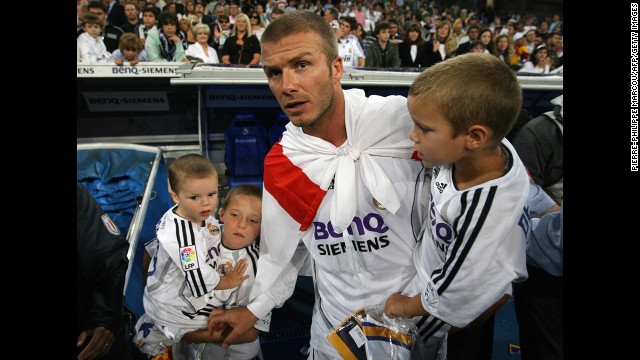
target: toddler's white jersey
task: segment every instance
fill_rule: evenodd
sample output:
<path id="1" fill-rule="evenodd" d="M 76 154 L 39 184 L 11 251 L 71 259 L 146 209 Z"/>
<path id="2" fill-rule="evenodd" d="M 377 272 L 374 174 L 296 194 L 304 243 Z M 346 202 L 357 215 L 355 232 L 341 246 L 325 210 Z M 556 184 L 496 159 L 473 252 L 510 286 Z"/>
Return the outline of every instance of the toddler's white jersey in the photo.
<path id="1" fill-rule="evenodd" d="M 211 303 L 213 295 L 211 293 L 220 281 L 220 276 L 215 268 L 216 261 L 219 255 L 222 232 L 218 221 L 212 216 L 205 220 L 205 226 L 200 226 L 175 214 L 176 205 L 166 212 L 156 226 L 157 248 L 149 266 L 147 282 L 144 292 L 143 302 L 146 313 L 169 338 L 178 341 L 184 333 L 192 330 L 206 328 L 208 317 L 213 307 Z"/>

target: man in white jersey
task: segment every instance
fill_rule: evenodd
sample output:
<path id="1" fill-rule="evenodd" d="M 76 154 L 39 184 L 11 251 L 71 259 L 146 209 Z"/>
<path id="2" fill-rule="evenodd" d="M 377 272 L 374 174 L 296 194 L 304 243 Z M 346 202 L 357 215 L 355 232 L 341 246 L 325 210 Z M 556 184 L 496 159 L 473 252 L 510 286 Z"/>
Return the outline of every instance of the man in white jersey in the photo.
<path id="1" fill-rule="evenodd" d="M 343 59 L 339 56 L 335 34 L 327 22 L 312 12 L 294 11 L 283 15 L 268 26 L 262 38 L 262 57 L 270 88 L 290 121 L 281 141 L 275 144 L 265 160 L 264 184 L 260 257 L 250 305 L 209 317 L 210 332 L 230 325 L 233 329 L 224 342 L 225 347 L 235 342 L 237 337 L 252 327 L 257 319 L 283 303 L 293 292 L 300 269 L 313 275 L 316 292 L 311 333 L 310 359 L 341 359 L 326 337 L 330 329 L 339 324 L 351 313 L 365 306 L 381 304 L 394 292 L 416 293 L 420 288 L 408 286 L 416 276 L 415 266 L 410 262 L 417 236 L 412 229 L 411 210 L 415 179 L 421 167 L 418 161 L 412 160 L 413 150 L 408 135 L 412 126 L 404 96 L 366 97 L 361 89 L 342 90 L 340 82 L 344 69 Z"/>

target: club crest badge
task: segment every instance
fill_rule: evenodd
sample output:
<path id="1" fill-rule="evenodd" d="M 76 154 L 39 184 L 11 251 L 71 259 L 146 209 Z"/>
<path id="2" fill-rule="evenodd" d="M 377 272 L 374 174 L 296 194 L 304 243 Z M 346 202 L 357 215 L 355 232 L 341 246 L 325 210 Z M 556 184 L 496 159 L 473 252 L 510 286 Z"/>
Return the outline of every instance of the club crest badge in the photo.
<path id="1" fill-rule="evenodd" d="M 221 275 L 225 275 L 227 271 L 231 268 L 231 261 L 229 260 L 228 259 L 225 263 L 218 265 L 216 271 Z"/>
<path id="2" fill-rule="evenodd" d="M 379 210 L 388 210 L 382 206 L 374 197 L 373 199 L 373 203 L 374 207 L 378 209 Z"/>
<path id="3" fill-rule="evenodd" d="M 108 232 L 112 234 L 117 236 L 121 234 L 119 229 L 106 213 L 101 216 L 101 219 L 104 225 Z"/>
<path id="4" fill-rule="evenodd" d="M 217 226 L 211 223 L 208 223 L 207 226 L 209 230 L 210 234 L 215 236 L 219 234 L 220 234 L 220 228 Z"/>

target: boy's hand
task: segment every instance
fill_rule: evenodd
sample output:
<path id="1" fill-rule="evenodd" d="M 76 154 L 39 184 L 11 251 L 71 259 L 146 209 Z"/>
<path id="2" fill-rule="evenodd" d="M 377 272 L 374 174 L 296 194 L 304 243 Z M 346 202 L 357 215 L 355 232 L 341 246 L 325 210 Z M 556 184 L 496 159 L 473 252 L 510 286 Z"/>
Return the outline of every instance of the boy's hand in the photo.
<path id="1" fill-rule="evenodd" d="M 131 66 L 136 66 L 134 65 L 138 64 L 139 60 L 137 58 L 135 59 L 134 59 L 130 61 L 129 62 Z"/>
<path id="2" fill-rule="evenodd" d="M 407 317 L 406 310 L 405 312 L 406 305 L 409 301 L 410 298 L 399 293 L 393 293 L 387 300 L 384 307 L 384 313 L 390 318 L 403 317 Z"/>
<path id="3" fill-rule="evenodd" d="M 168 39 L 176 43 L 181 42 L 181 40 L 177 35 L 173 35 Z"/>
<path id="4" fill-rule="evenodd" d="M 247 259 L 241 259 L 236 265 L 235 267 L 231 267 L 225 272 L 224 276 L 229 278 L 235 286 L 239 285 L 244 281 L 249 278 L 249 275 L 244 275 L 248 265 Z"/>
<path id="5" fill-rule="evenodd" d="M 122 66 L 124 61 L 121 59 L 115 59 L 114 61 L 116 65 L 121 66 Z"/>

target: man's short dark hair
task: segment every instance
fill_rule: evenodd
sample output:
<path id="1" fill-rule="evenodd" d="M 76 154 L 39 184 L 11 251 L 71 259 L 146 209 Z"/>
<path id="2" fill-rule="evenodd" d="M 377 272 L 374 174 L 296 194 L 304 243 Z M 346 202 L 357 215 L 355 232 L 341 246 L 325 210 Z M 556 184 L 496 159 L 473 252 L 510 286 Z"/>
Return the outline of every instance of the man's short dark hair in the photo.
<path id="1" fill-rule="evenodd" d="M 151 7 L 145 7 L 143 10 L 143 15 L 144 17 L 144 13 L 148 13 L 149 12 L 153 13 L 154 16 L 156 20 L 159 20 L 160 15 L 160 11 L 157 7 L 153 6 Z"/>
<path id="2" fill-rule="evenodd" d="M 102 1 L 97 0 L 93 0 L 88 3 L 88 9 L 94 8 L 98 8 L 102 9 L 105 13 L 106 15 L 107 11 L 107 8 L 104 2 Z"/>

